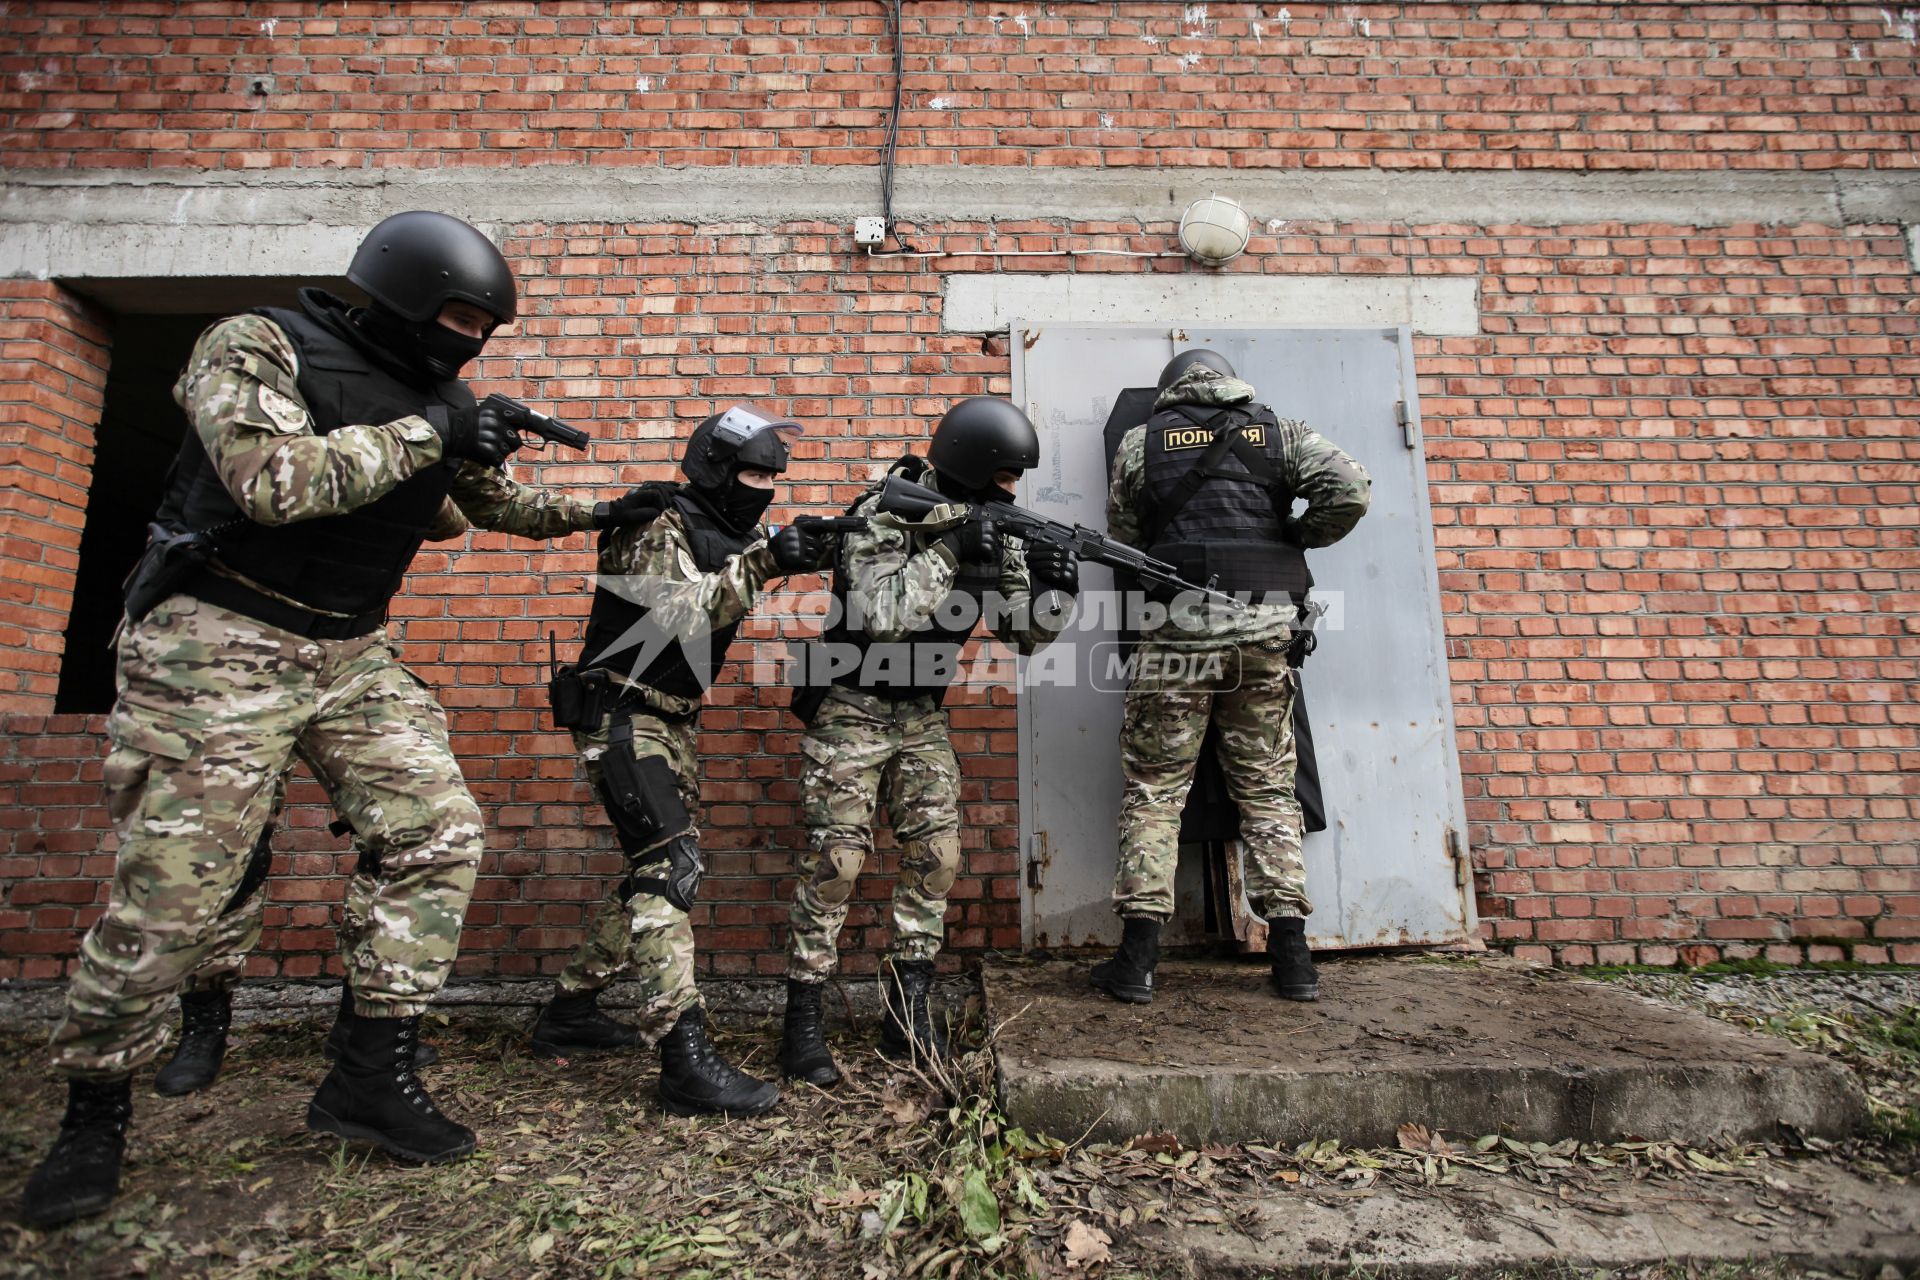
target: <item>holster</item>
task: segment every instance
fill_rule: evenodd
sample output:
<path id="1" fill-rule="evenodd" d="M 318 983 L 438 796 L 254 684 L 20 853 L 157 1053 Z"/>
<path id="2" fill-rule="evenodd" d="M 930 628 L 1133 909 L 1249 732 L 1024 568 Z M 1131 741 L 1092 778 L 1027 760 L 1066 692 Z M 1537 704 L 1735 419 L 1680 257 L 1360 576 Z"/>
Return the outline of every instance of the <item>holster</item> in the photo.
<path id="1" fill-rule="evenodd" d="M 216 547 L 210 532 L 173 529 L 156 522 L 149 524 L 149 539 L 144 551 L 126 580 L 123 589 L 127 619 L 131 623 L 138 623 L 161 601 L 174 594 L 209 561 Z"/>
<path id="2" fill-rule="evenodd" d="M 623 896 L 639 892 L 656 893 L 682 911 L 691 910 L 704 869 L 689 813 L 681 799 L 671 767 L 658 756 L 639 757 L 634 753 L 631 720 L 617 716 L 600 763 L 601 798 L 613 823 L 616 835 L 635 868 L 626 879 Z M 642 876 L 638 871 L 665 863 L 666 875 Z M 662 837 L 670 837 L 664 845 L 658 844 Z"/>

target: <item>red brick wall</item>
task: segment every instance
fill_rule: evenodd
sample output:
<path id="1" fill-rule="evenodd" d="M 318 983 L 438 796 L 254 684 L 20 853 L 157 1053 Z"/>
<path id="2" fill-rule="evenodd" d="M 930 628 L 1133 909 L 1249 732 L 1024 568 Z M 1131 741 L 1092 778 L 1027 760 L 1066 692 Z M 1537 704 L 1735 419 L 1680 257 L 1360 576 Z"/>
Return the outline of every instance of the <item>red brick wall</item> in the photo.
<path id="1" fill-rule="evenodd" d="M 909 105 L 898 140 L 904 165 L 1671 170 L 1911 167 L 1916 117 L 1906 88 L 1914 69 L 1913 19 L 1875 5 L 1290 4 L 1285 22 L 1274 5 L 916 3 L 906 6 Z M 500 166 L 571 162 L 679 166 L 874 164 L 883 140 L 891 55 L 878 2 L 674 4 L 522 3 L 297 4 L 52 3 L 12 6 L 0 23 L 10 119 L 0 134 L 10 164 L 46 167 Z M 255 75 L 274 77 L 270 94 L 249 93 Z"/>
<path id="2" fill-rule="evenodd" d="M 96 427 L 100 418 L 109 340 L 99 316 L 78 299 L 52 284 L 37 281 L 0 280 L 0 711 L 53 707 L 85 516 Z"/>
<path id="3" fill-rule="evenodd" d="M 1327 225 L 1293 221 L 1229 271 L 1478 279 L 1483 333 L 1417 343 L 1440 567 L 1481 910 L 1494 943 L 1572 962 L 1749 955 L 1920 959 L 1920 822 L 1916 822 L 1916 501 L 1920 300 L 1897 226 Z M 1294 5 L 1290 31 L 1246 5 L 1208 5 L 1209 27 L 1186 29 L 1179 6 L 1079 4 L 981 9 L 911 4 L 905 163 L 1832 169 L 1913 167 L 1914 40 L 1876 7 L 1584 6 Z M 519 165 L 557 162 L 871 164 L 885 98 L 878 6 L 797 4 L 679 17 L 676 5 L 404 6 L 371 53 L 367 6 L 188 6 L 19 6 L 0 19 L 6 163 L 38 166 Z M 674 424 L 748 394 L 838 426 L 806 445 L 793 501 L 827 508 L 959 395 L 1007 388 L 1005 345 L 940 332 L 945 275 L 996 269 L 988 258 L 870 262 L 847 254 L 844 227 L 525 226 L 507 244 L 529 296 L 522 323 L 479 368 L 479 382 L 556 403 L 598 438 L 589 458 L 515 463 L 523 479 L 602 489 L 667 467 Z M 547 549 L 478 534 L 464 550 L 430 549 L 395 611 L 409 659 L 443 695 L 468 775 L 490 813 L 492 853 L 468 923 L 464 973 L 554 972 L 617 859 L 560 736 L 544 729 L 538 663 L 549 626 L 577 638 L 592 566 L 584 537 Z M 0 741 L 0 976 L 52 977 L 103 892 L 96 722 L 23 718 Z M 707 973 L 775 973 L 794 848 L 794 733 L 775 697 L 733 682 L 704 718 L 711 882 L 700 939 Z M 1012 719 L 1002 704 L 958 710 L 969 851 L 950 926 L 958 951 L 1018 944 Z M 328 965 L 339 855 L 310 784 L 296 795 L 259 971 L 307 976 Z M 917 228 L 921 248 L 1163 247 L 1170 227 L 1042 221 Z M 870 876 L 844 944 L 854 971 L 870 970 L 890 880 Z M 1010 271 L 1190 270 L 1180 263 L 1064 257 L 1001 260 Z M 255 110 L 233 86 L 269 70 L 278 88 Z"/>

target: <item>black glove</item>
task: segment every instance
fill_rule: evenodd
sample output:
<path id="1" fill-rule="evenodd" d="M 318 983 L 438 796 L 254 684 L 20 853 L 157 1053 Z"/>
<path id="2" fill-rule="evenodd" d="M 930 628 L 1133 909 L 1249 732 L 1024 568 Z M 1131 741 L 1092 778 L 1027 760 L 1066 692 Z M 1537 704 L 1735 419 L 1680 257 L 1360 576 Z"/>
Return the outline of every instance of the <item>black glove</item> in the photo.
<path id="1" fill-rule="evenodd" d="M 960 563 L 998 567 L 1002 559 L 1002 544 L 998 530 L 980 507 L 975 506 L 970 513 L 967 520 L 950 531 L 946 536 Z"/>
<path id="2" fill-rule="evenodd" d="M 1078 591 L 1078 560 L 1069 547 L 1063 544 L 1047 541 L 1028 542 L 1025 552 L 1025 562 L 1035 590 L 1055 589 L 1071 595 Z"/>
<path id="3" fill-rule="evenodd" d="M 443 440 L 443 457 L 449 460 L 470 460 L 489 467 L 499 467 L 520 445 L 520 436 L 496 409 L 484 404 L 469 409 L 429 410 L 428 420 Z"/>
<path id="4" fill-rule="evenodd" d="M 825 541 L 820 535 L 795 522 L 784 527 L 769 543 L 769 549 L 776 566 L 784 573 L 798 573 L 812 571 L 818 567 L 825 552 Z"/>
<path id="5" fill-rule="evenodd" d="M 650 523 L 657 518 L 666 505 L 667 498 L 658 483 L 650 482 L 636 486 L 617 499 L 596 503 L 594 509 L 594 528 L 602 531 Z"/>

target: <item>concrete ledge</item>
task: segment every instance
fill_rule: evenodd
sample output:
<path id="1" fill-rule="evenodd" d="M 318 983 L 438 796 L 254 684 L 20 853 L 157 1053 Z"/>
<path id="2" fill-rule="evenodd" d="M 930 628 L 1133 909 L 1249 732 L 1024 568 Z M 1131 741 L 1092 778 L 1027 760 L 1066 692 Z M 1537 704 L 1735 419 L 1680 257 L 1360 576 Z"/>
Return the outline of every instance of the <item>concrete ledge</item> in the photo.
<path id="1" fill-rule="evenodd" d="M 1355 328 L 1406 325 L 1419 334 L 1462 336 L 1480 333 L 1477 279 L 1460 278 L 1222 275 L 1191 272 L 1176 275 L 1058 274 L 1041 275 L 957 274 L 948 277 L 942 327 L 959 332 L 1002 332 L 1012 325 L 1125 323 L 1139 325 L 1192 325 L 1201 316 L 1211 328 L 1281 325 L 1292 327 Z"/>
<path id="2" fill-rule="evenodd" d="M 983 974 L 990 1024 L 995 1027 L 1002 1103 L 1013 1122 L 1060 1136 L 1119 1141 L 1144 1132 L 1171 1132 L 1187 1144 L 1257 1141 L 1288 1144 L 1330 1136 L 1355 1145 L 1391 1145 L 1400 1124 L 1420 1123 L 1458 1137 L 1497 1134 L 1524 1140 L 1744 1140 L 1774 1136 L 1786 1125 L 1812 1136 L 1841 1137 L 1866 1121 L 1865 1097 L 1844 1067 L 1780 1041 L 1593 983 L 1500 960 L 1435 962 L 1416 958 L 1369 958 L 1326 962 L 1318 1005 L 1286 1004 L 1266 994 L 1264 968 L 1231 962 L 1171 962 L 1162 966 L 1154 1005 L 1124 1006 L 1086 988 L 1085 964 L 994 965 Z"/>
<path id="3" fill-rule="evenodd" d="M 853 217 L 879 212 L 878 170 L 866 165 L 681 169 L 540 165 L 512 168 L 245 171 L 17 169 L 0 176 L 0 277 L 298 275 L 340 267 L 360 235 L 387 214 L 419 207 L 443 209 L 496 232 L 508 226 L 653 223 L 770 227 L 813 220 L 850 230 Z M 1269 236 L 1301 221 L 1472 227 L 1601 224 L 1680 226 L 1882 224 L 1920 220 L 1920 174 L 1887 171 L 1799 173 L 1490 172 L 1436 173 L 1223 170 L 1208 168 L 1114 169 L 910 166 L 899 170 L 894 209 L 908 225 L 992 220 L 1172 224 L 1189 201 L 1216 191 L 1239 199 Z M 852 264 L 851 234 L 839 247 Z"/>

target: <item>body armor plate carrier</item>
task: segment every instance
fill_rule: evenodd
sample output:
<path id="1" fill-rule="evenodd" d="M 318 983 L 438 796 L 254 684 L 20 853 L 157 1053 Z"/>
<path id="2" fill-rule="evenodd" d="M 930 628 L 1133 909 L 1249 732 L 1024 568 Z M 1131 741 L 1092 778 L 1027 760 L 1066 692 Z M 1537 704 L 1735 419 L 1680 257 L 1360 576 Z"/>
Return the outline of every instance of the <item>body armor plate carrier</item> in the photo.
<path id="1" fill-rule="evenodd" d="M 377 500 L 350 512 L 270 526 L 246 519 L 220 479 L 195 430 L 187 430 L 156 519 L 175 529 L 235 529 L 218 538 L 214 554 L 225 567 L 317 611 L 351 615 L 383 615 L 449 490 L 452 467 L 437 463 L 415 473 Z M 315 434 L 324 436 L 345 425 L 386 423 L 421 413 L 432 404 L 469 410 L 475 402 L 464 384 L 454 380 L 426 390 L 403 381 L 352 341 L 343 302 L 318 290 L 302 290 L 300 310 L 260 309 L 288 336 L 298 355 L 297 385 Z"/>
<path id="2" fill-rule="evenodd" d="M 1147 505 L 1149 555 L 1175 565 L 1189 582 L 1213 582 L 1222 592 L 1249 593 L 1257 603 L 1269 596 L 1303 598 L 1312 582 L 1303 550 L 1284 535 L 1282 520 L 1289 516 L 1294 498 L 1282 475 L 1283 457 L 1278 421 L 1266 405 L 1226 407 L 1178 406 L 1158 412 L 1147 423 L 1144 482 Z"/>
<path id="3" fill-rule="evenodd" d="M 699 636 L 677 636 L 645 626 L 651 607 L 596 585 L 578 670 L 583 673 L 606 668 L 630 681 L 678 697 L 698 700 L 712 684 L 741 624 L 737 621 Z M 681 488 L 670 500 L 685 527 L 696 568 L 704 575 L 719 571 L 729 559 L 740 554 L 752 541 L 752 533 L 736 534 L 725 527 L 693 496 Z M 645 661 L 637 672 L 633 667 L 644 655 Z"/>

